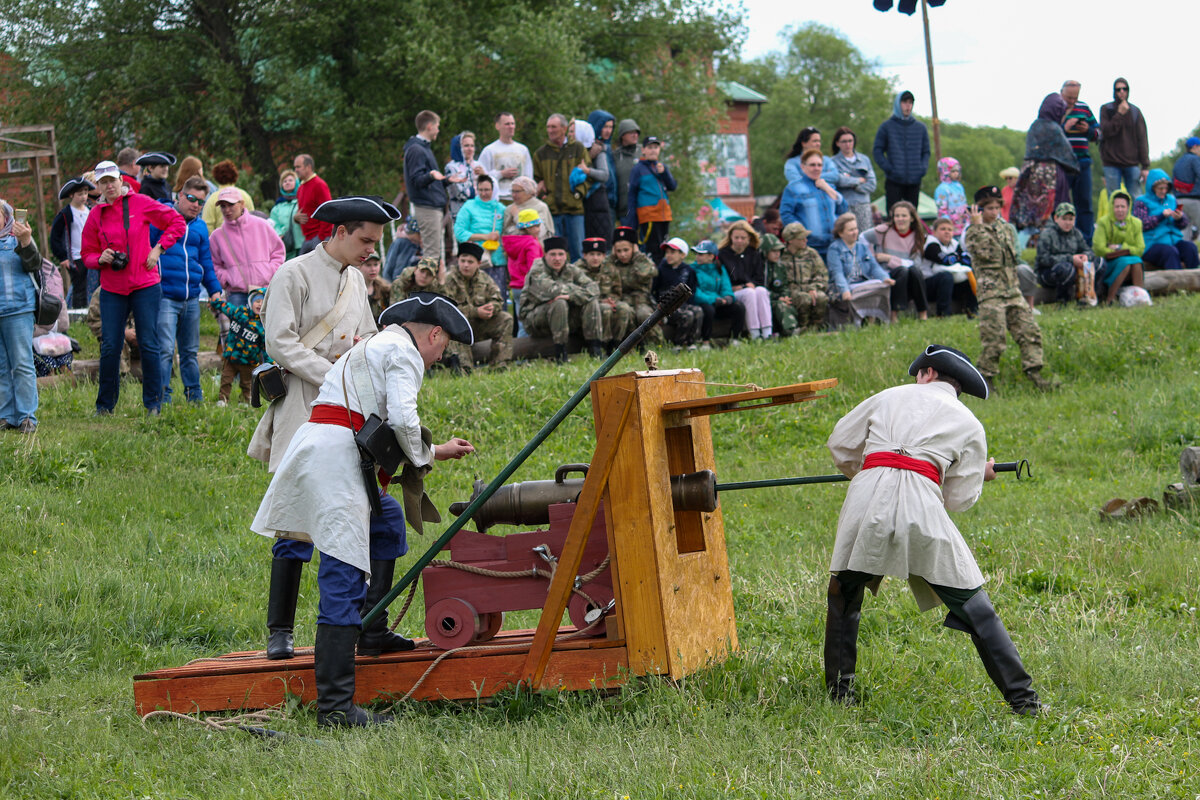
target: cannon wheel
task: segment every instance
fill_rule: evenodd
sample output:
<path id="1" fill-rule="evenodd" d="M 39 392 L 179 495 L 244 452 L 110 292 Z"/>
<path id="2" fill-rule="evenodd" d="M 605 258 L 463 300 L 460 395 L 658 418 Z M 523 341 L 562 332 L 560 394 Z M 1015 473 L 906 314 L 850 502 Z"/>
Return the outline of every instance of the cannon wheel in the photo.
<path id="1" fill-rule="evenodd" d="M 485 631 L 484 621 L 469 602 L 456 598 L 442 598 L 427 610 L 425 622 L 426 634 L 435 645 L 447 650 L 465 646 L 470 644 Z"/>
<path id="2" fill-rule="evenodd" d="M 504 616 L 504 612 L 487 612 L 479 615 L 480 630 L 471 641 L 476 642 L 484 642 L 492 639 L 501 629 L 503 625 Z"/>
<path id="3" fill-rule="evenodd" d="M 581 596 L 573 593 L 568 605 L 568 612 L 570 620 L 577 630 L 581 630 L 587 627 L 588 623 L 585 619 L 587 612 L 596 607 Z M 611 587 L 594 583 L 584 586 L 583 590 L 602 608 L 608 604 L 614 597 Z M 591 635 L 603 635 L 606 629 L 604 623 L 598 623 L 592 630 Z"/>

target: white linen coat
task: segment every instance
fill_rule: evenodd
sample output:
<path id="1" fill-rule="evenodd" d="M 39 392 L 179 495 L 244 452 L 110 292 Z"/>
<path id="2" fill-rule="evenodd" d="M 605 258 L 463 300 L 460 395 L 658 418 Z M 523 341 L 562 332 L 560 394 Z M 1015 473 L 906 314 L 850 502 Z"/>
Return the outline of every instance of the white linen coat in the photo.
<path id="1" fill-rule="evenodd" d="M 927 384 L 911 384 L 887 389 L 865 400 L 837 423 L 827 443 L 837 468 L 851 480 L 839 519 L 830 571 L 851 570 L 908 579 L 921 612 L 933 608 L 941 602 L 928 583 L 970 590 L 985 582 L 969 547 L 946 512 L 969 509 L 981 494 L 987 455 L 984 427 L 957 397 L 952 385 L 939 381 Z M 862 471 L 865 456 L 878 451 L 896 452 L 934 464 L 943 478 L 941 487 L 915 471 L 882 467 Z"/>
<path id="2" fill-rule="evenodd" d="M 268 463 L 269 471 L 275 471 L 298 428 L 308 419 L 310 408 L 332 363 L 351 348 L 355 338 L 377 332 L 361 273 L 342 264 L 327 253 L 322 243 L 313 250 L 284 263 L 274 275 L 267 289 L 261 312 L 267 353 L 287 373 L 284 377 L 287 395 L 269 406 L 257 426 L 247 451 L 250 456 Z M 334 308 L 341 286 L 352 294 L 346 314 L 326 337 L 309 350 L 299 340 Z"/>
<path id="3" fill-rule="evenodd" d="M 318 550 L 370 574 L 369 541 L 370 509 L 352 429 L 330 424 L 306 422 L 301 424 L 281 460 L 250 529 L 265 536 L 311 540 Z M 424 377 L 424 362 L 408 331 L 393 324 L 380 333 L 359 343 L 355 348 L 364 348 L 379 414 L 392 429 L 407 457 L 416 467 L 432 463 L 433 450 L 422 442 L 416 399 Z M 328 372 L 314 403 L 347 407 L 367 416 L 357 395 L 351 369 L 351 353 L 339 359 Z"/>

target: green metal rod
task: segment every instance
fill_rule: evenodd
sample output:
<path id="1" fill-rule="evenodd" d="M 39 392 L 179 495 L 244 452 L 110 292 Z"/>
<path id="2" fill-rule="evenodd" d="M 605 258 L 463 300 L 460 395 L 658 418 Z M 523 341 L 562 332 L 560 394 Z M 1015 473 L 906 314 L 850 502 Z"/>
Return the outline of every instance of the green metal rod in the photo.
<path id="1" fill-rule="evenodd" d="M 772 479 L 753 481 L 721 483 L 716 485 L 717 492 L 750 489 L 766 488 L 799 485 L 844 482 L 850 480 L 846 476 L 838 474 Z"/>
<path id="2" fill-rule="evenodd" d="M 363 617 L 363 626 L 368 625 L 388 607 L 420 574 L 479 509 L 511 476 L 590 392 L 592 382 L 602 377 L 625 355 L 636 346 L 650 329 L 668 316 L 691 296 L 691 289 L 681 283 L 661 301 L 652 315 L 633 331 L 578 389 L 569 399 L 449 526 L 439 538 L 412 566 L 372 610 Z"/>

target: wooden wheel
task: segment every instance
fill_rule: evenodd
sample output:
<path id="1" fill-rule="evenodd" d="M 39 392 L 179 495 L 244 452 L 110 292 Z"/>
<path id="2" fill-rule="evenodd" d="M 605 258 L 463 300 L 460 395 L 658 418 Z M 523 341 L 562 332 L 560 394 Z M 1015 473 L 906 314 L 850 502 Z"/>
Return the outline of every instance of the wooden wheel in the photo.
<path id="1" fill-rule="evenodd" d="M 479 615 L 480 629 L 471 641 L 476 642 L 484 642 L 493 638 L 501 629 L 503 624 L 504 616 L 503 612 L 490 612 Z"/>
<path id="2" fill-rule="evenodd" d="M 430 640 L 439 647 L 447 650 L 465 646 L 471 643 L 484 628 L 481 624 L 482 620 L 471 604 L 461 599 L 450 597 L 438 601 L 427 610 L 425 625 L 426 633 Z"/>

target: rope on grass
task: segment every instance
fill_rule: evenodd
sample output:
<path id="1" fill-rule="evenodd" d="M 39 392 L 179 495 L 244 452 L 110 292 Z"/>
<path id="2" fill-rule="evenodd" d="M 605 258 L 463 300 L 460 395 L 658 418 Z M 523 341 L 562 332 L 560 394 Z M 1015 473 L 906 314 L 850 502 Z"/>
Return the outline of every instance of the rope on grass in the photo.
<path id="1" fill-rule="evenodd" d="M 156 710 L 147 713 L 140 718 L 144 727 L 150 718 L 173 718 L 199 724 L 212 730 L 224 732 L 231 730 L 238 730 L 247 725 L 262 727 L 274 719 L 280 721 L 287 719 L 286 713 L 278 709 L 266 709 L 258 711 L 245 713 L 231 717 L 200 716 L 192 716 L 178 712 L 167 710 Z"/>

